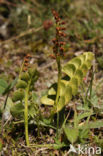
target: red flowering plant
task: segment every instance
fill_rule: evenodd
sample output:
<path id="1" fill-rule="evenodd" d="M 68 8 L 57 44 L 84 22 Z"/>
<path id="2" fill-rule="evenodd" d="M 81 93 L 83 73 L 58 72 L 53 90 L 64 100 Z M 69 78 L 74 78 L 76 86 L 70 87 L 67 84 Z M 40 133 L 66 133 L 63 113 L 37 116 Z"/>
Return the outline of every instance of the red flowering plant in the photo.
<path id="1" fill-rule="evenodd" d="M 68 62 L 62 67 L 61 64 L 61 60 L 64 56 L 64 47 L 66 43 L 64 41 L 66 37 L 66 35 L 64 31 L 66 30 L 65 26 L 66 22 L 62 21 L 57 12 L 53 9 L 52 12 L 55 19 L 56 26 L 55 28 L 56 30 L 55 37 L 53 40 L 53 51 L 52 58 L 56 59 L 58 70 L 58 79 L 57 83 L 51 86 L 48 91 L 46 95 L 44 95 L 41 99 L 41 101 L 43 104 L 53 106 L 53 108 L 51 112 L 51 115 L 52 117 L 55 113 L 57 116 L 56 120 L 57 122 L 57 138 L 59 137 L 60 127 L 60 114 L 62 113 L 61 111 L 68 103 L 72 98 L 72 96 L 74 96 L 77 94 L 79 86 L 80 86 L 89 69 L 90 69 L 92 65 L 92 61 L 94 57 L 93 53 L 89 52 L 86 52 L 83 54 L 74 58 Z M 66 76 L 70 78 L 65 80 L 63 76 L 62 78 L 62 71 L 65 75 Z M 65 125 L 64 123 L 63 125 Z"/>
<path id="2" fill-rule="evenodd" d="M 66 33 L 65 35 L 64 30 L 65 30 L 67 29 L 63 26 L 66 24 L 65 21 L 61 21 L 61 18 L 60 18 L 58 13 L 54 10 L 52 10 L 52 13 L 55 19 L 56 25 L 56 35 L 54 39 L 52 40 L 54 45 L 53 48 L 53 53 L 55 53 L 51 56 L 54 58 L 57 58 L 61 56 L 63 57 L 64 55 L 64 45 L 67 44 L 63 41 L 66 36 Z"/>
<path id="3" fill-rule="evenodd" d="M 64 57 L 64 46 L 66 43 L 65 44 L 64 40 L 66 36 L 67 35 L 63 32 L 66 30 L 65 24 L 67 23 L 64 21 L 62 21 L 58 13 L 53 9 L 52 8 L 52 13 L 55 19 L 56 27 L 56 35 L 54 39 L 52 40 L 53 44 L 53 54 L 51 55 L 50 56 L 55 59 L 56 59 L 58 70 L 58 79 L 57 86 L 56 97 L 54 105 L 54 110 L 58 111 L 57 110 L 58 108 L 58 104 L 60 96 L 60 91 L 61 85 L 60 87 L 61 79 L 61 73 L 62 75 L 61 70 L 62 72 L 61 65 L 61 58 Z M 59 120 L 59 113 L 57 113 L 57 130 L 58 132 Z"/>
<path id="4" fill-rule="evenodd" d="M 33 113 L 35 112 L 35 108 L 37 113 L 39 109 L 36 108 L 37 107 L 37 105 L 34 100 L 33 97 L 35 94 L 33 91 L 34 89 L 34 85 L 38 78 L 38 73 L 34 65 L 30 64 L 31 56 L 30 54 L 27 54 L 24 59 L 21 67 L 20 70 L 19 76 L 16 85 L 16 91 L 14 91 L 12 96 L 12 100 L 14 104 L 11 108 L 10 110 L 12 115 L 16 118 L 14 119 L 22 119 L 24 120 L 25 134 L 26 145 L 29 146 L 29 142 L 28 125 L 28 121 L 31 117 L 35 116 L 35 120 L 36 119 L 36 115 L 38 119 L 38 115 Z M 34 111 L 31 113 L 30 109 Z M 18 122 L 19 124 L 19 121 Z"/>

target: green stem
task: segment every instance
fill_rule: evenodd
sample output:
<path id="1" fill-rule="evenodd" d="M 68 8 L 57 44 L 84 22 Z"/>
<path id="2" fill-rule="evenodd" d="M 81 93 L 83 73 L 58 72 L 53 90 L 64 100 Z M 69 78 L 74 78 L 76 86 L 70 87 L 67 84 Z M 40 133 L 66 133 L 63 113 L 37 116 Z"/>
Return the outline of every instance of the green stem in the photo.
<path id="1" fill-rule="evenodd" d="M 49 148 L 53 148 L 55 144 L 41 144 L 43 145 L 37 144 L 30 144 L 30 147 L 42 148 L 45 147 Z"/>
<path id="2" fill-rule="evenodd" d="M 29 146 L 29 141 L 28 128 L 28 97 L 29 87 L 30 83 L 28 83 L 28 85 L 25 91 L 25 109 L 24 113 L 25 127 L 25 133 L 26 145 Z"/>
<path id="3" fill-rule="evenodd" d="M 92 75 L 90 83 L 90 101 L 92 97 L 92 92 L 93 82 L 94 76 L 94 72 L 92 70 Z"/>
<path id="4" fill-rule="evenodd" d="M 57 145 L 59 144 L 30 144 L 30 148 L 34 148 L 32 147 L 37 148 L 45 148 L 54 149 L 59 146 Z M 64 144 L 63 146 L 61 144 L 61 147 L 68 147 L 69 146 Z"/>
<path id="5" fill-rule="evenodd" d="M 70 114 L 71 110 L 72 109 L 70 109 L 62 125 L 62 130 L 64 128 L 67 120 Z"/>
<path id="6" fill-rule="evenodd" d="M 13 124 L 17 124 L 24 123 L 24 120 L 20 120 L 22 121 L 13 122 Z"/>
<path id="7" fill-rule="evenodd" d="M 55 105 L 57 112 L 57 137 L 58 135 L 59 121 L 59 116 L 58 107 L 58 103 L 60 95 L 60 89 L 61 75 L 61 66 L 60 57 L 59 55 L 56 59 L 58 68 L 58 77 L 57 88 L 57 92 L 56 96 Z"/>
<path id="8" fill-rule="evenodd" d="M 58 78 L 57 87 L 57 91 L 55 103 L 56 107 L 57 107 L 58 102 L 60 94 L 60 88 L 61 74 L 61 66 L 60 57 L 57 57 L 56 62 L 57 60 L 58 70 Z"/>

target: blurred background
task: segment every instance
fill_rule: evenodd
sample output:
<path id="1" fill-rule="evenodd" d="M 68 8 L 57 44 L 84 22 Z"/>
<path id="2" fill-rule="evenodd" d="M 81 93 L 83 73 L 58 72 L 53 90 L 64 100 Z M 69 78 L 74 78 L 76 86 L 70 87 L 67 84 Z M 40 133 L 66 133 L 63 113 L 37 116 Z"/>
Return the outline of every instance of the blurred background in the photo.
<path id="1" fill-rule="evenodd" d="M 59 12 L 60 17 L 66 22 L 66 28 L 67 40 L 65 48 L 66 58 L 64 58 L 68 60 L 76 55 L 86 51 L 90 51 L 94 52 L 96 56 L 97 64 L 101 70 L 103 67 L 103 9 L 103 0 L 44 0 L 0 0 L 0 78 L 12 80 L 17 74 L 22 61 L 26 53 L 31 53 L 32 57 L 32 63 L 35 63 L 41 70 L 42 76 L 44 76 L 46 80 L 50 76 L 49 71 L 54 69 L 55 65 L 51 67 L 51 64 L 53 64 L 53 60 L 49 56 L 52 52 L 52 40 L 55 35 L 55 28 L 54 19 L 50 9 L 54 9 Z M 46 73 L 42 74 L 42 70 L 46 68 Z M 53 75 L 57 72 L 54 70 L 54 71 Z M 48 67 L 48 63 L 50 64 Z"/>

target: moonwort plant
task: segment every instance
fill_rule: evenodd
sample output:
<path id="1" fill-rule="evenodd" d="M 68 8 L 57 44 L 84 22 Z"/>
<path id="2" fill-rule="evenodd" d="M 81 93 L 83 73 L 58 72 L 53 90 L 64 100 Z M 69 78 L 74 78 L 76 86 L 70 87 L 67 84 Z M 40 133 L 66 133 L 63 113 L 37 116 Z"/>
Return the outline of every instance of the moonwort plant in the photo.
<path id="1" fill-rule="evenodd" d="M 41 99 L 41 101 L 43 104 L 53 106 L 51 113 L 51 116 L 53 116 L 53 114 L 57 113 L 57 135 L 58 137 L 59 119 L 59 113 L 68 103 L 72 98 L 72 96 L 74 96 L 77 94 L 78 90 L 78 88 L 82 82 L 88 71 L 91 67 L 92 65 L 92 61 L 94 58 L 94 54 L 90 52 L 86 52 L 81 55 L 74 58 L 65 64 L 63 68 L 61 65 L 61 59 L 64 55 L 64 47 L 65 43 L 64 40 L 66 36 L 67 35 L 63 32 L 66 28 L 64 27 L 65 23 L 63 20 L 62 22 L 58 14 L 55 10 L 52 10 L 53 15 L 55 19 L 56 25 L 56 35 L 54 39 L 53 40 L 54 47 L 53 48 L 53 53 L 52 57 L 56 59 L 58 70 L 58 79 L 57 84 L 53 84 L 49 89 L 46 95 L 44 95 Z M 62 77 L 62 73 L 66 74 L 64 75 L 66 76 Z"/>
<path id="2" fill-rule="evenodd" d="M 28 108 L 30 104 L 29 103 L 31 96 L 31 94 L 30 94 L 33 89 L 34 85 L 34 83 L 37 79 L 38 75 L 37 77 L 37 70 L 34 68 L 30 68 L 29 63 L 31 57 L 28 53 L 24 59 L 20 72 L 18 80 L 16 86 L 16 90 L 13 94 L 12 98 L 13 102 L 15 102 L 14 106 L 11 108 L 11 112 L 12 114 L 17 116 L 18 114 L 20 119 L 20 116 L 24 114 L 24 119 L 25 133 L 25 137 L 27 146 L 29 146 L 29 142 L 28 129 Z"/>
<path id="3" fill-rule="evenodd" d="M 53 15 L 55 19 L 56 27 L 56 35 L 54 39 L 53 40 L 54 47 L 53 48 L 54 58 L 56 59 L 58 70 L 58 78 L 57 87 L 57 91 L 54 107 L 54 109 L 57 109 L 57 107 L 60 95 L 60 90 L 61 76 L 62 72 L 61 74 L 61 59 L 64 55 L 64 48 L 65 42 L 62 41 L 64 37 L 65 39 L 66 35 L 63 31 L 67 28 L 64 27 L 65 23 L 63 20 L 61 23 L 61 18 L 60 18 L 58 13 L 54 10 L 52 10 Z M 59 122 L 59 112 L 57 115 L 57 128 L 58 130 Z"/>
<path id="4" fill-rule="evenodd" d="M 55 10 L 52 10 L 52 12 L 54 16 L 56 24 L 56 35 L 54 39 L 53 40 L 54 45 L 53 50 L 54 56 L 56 59 L 58 70 L 58 81 L 57 85 L 58 83 L 57 89 L 57 93 L 55 103 L 55 105 L 56 107 L 59 99 L 60 93 L 60 87 L 61 73 L 61 57 L 65 56 L 64 55 L 64 50 L 63 46 L 65 45 L 65 42 L 62 41 L 62 38 L 67 36 L 66 35 L 64 32 L 61 32 L 67 28 L 61 26 L 65 24 L 65 22 L 61 22 L 61 20 L 58 14 Z"/>

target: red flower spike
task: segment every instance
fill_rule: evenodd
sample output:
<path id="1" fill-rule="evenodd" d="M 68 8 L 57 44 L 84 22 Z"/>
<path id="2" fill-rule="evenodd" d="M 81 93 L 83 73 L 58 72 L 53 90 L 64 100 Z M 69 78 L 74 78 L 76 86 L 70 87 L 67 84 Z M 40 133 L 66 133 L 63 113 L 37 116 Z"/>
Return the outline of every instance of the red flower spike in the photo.
<path id="1" fill-rule="evenodd" d="M 30 54 L 27 54 L 24 59 L 24 69 L 23 70 L 24 72 L 27 71 L 29 64 L 29 63 L 31 56 Z"/>
<path id="2" fill-rule="evenodd" d="M 60 22 L 61 20 L 58 13 L 53 9 L 52 10 L 53 16 L 54 16 L 57 27 L 56 28 L 56 35 L 55 39 L 52 40 L 54 45 L 53 50 L 54 55 L 55 53 L 55 57 L 60 56 L 64 56 L 64 48 L 62 46 L 66 44 L 66 43 L 62 41 L 63 39 L 61 38 L 66 37 L 66 34 L 62 31 L 66 30 L 66 28 L 61 26 L 63 25 L 67 22 L 61 21 L 63 22 Z M 54 58 L 53 54 L 52 57 Z"/>

